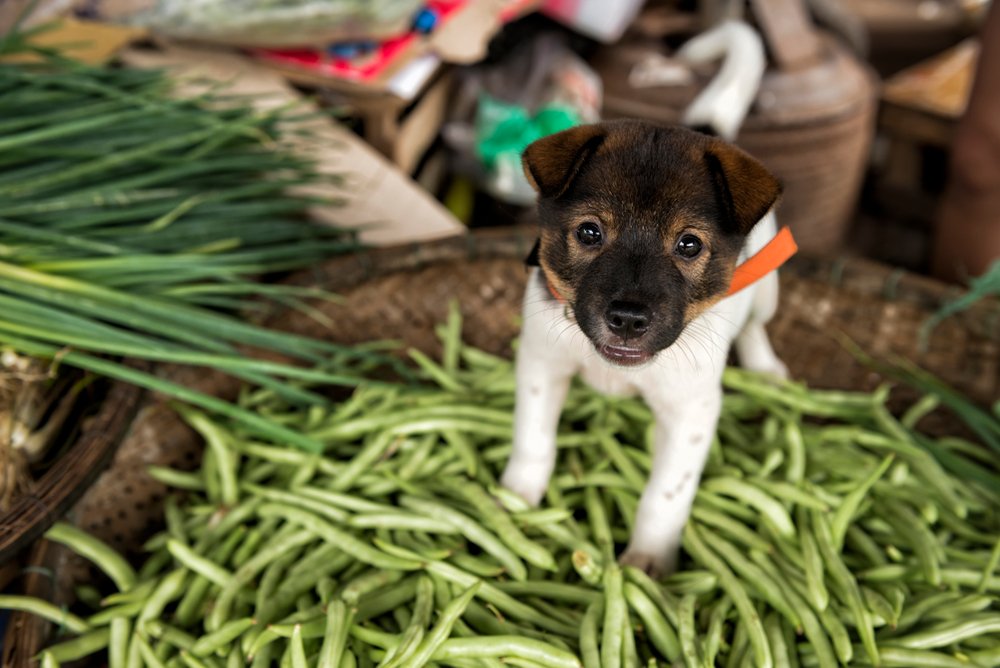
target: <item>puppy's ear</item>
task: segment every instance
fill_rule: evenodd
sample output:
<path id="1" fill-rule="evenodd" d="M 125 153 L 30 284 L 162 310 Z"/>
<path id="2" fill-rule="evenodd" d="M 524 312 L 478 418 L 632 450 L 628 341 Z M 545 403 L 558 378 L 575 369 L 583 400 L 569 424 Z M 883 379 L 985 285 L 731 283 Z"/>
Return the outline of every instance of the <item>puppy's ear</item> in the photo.
<path id="1" fill-rule="evenodd" d="M 523 155 L 523 167 L 529 182 L 542 197 L 549 198 L 557 197 L 564 193 L 584 163 L 597 149 L 606 136 L 606 131 L 601 125 L 581 125 L 537 140 L 527 147 Z"/>
<path id="2" fill-rule="evenodd" d="M 717 199 L 733 230 L 746 235 L 776 202 L 783 188 L 777 178 L 758 161 L 742 150 L 730 144 L 720 141 L 713 141 L 705 154 L 708 170 L 714 182 Z"/>

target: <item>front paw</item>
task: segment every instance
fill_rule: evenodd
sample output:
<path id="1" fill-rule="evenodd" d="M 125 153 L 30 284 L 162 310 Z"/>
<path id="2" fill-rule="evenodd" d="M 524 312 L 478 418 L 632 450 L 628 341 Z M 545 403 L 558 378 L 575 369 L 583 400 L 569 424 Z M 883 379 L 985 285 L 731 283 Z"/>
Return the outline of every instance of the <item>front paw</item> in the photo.
<path id="1" fill-rule="evenodd" d="M 761 374 L 777 381 L 783 381 L 789 379 L 789 372 L 786 365 L 773 353 L 765 354 L 751 356 L 747 354 L 747 359 L 741 360 L 743 368 Z"/>
<path id="2" fill-rule="evenodd" d="M 634 567 L 644 572 L 655 580 L 661 579 L 675 572 L 677 567 L 677 554 L 659 553 L 654 554 L 635 549 L 629 548 L 618 559 L 620 565 Z"/>
<path id="3" fill-rule="evenodd" d="M 502 475 L 500 481 L 502 486 L 515 493 L 533 507 L 538 506 L 545 494 L 548 484 L 549 474 L 547 470 L 542 471 L 533 466 L 520 466 L 509 464 Z"/>

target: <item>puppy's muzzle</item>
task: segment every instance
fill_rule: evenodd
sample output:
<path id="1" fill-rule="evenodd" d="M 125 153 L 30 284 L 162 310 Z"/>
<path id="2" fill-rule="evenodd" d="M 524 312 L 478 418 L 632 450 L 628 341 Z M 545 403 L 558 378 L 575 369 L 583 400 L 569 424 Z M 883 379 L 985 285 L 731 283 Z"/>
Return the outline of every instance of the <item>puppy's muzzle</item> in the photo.
<path id="1" fill-rule="evenodd" d="M 652 310 L 645 305 L 633 302 L 613 301 L 607 310 L 605 316 L 606 323 L 611 333 L 619 337 L 626 342 L 635 342 L 642 337 L 649 330 L 652 317 Z"/>

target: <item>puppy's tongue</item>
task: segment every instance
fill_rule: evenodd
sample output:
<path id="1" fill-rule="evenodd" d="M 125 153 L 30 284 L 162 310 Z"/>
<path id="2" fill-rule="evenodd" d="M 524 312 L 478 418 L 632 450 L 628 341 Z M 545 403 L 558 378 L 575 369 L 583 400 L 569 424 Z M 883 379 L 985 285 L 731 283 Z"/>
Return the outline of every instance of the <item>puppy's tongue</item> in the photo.
<path id="1" fill-rule="evenodd" d="M 639 349 L 607 345 L 599 347 L 600 354 L 607 360 L 613 363 L 624 366 L 633 366 L 643 364 L 651 359 L 652 354 Z"/>

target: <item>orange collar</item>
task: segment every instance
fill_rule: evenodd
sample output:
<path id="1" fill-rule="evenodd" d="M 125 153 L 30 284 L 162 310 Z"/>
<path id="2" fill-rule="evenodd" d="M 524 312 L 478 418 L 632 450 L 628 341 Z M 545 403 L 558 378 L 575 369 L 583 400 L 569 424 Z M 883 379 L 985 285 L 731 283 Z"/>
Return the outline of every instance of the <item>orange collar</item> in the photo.
<path id="1" fill-rule="evenodd" d="M 798 248 L 789 227 L 784 227 L 759 251 L 736 268 L 729 288 L 725 296 L 730 296 L 749 286 L 781 266 L 797 252 Z M 546 280 L 549 291 L 557 301 L 561 302 L 565 301 L 552 286 L 550 282 Z"/>

